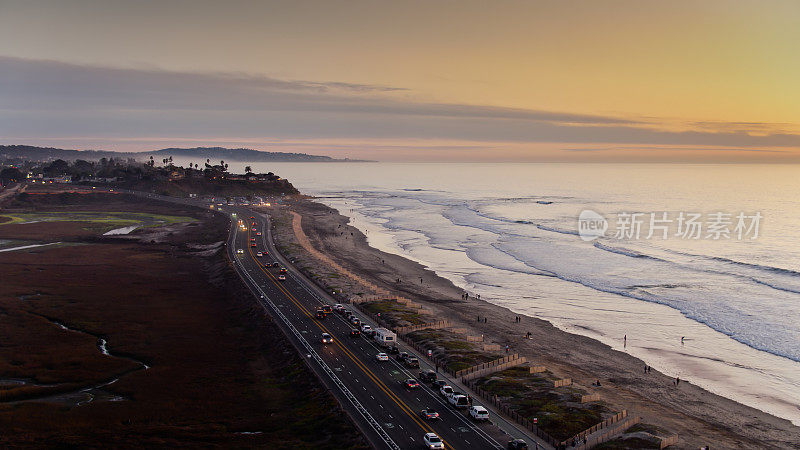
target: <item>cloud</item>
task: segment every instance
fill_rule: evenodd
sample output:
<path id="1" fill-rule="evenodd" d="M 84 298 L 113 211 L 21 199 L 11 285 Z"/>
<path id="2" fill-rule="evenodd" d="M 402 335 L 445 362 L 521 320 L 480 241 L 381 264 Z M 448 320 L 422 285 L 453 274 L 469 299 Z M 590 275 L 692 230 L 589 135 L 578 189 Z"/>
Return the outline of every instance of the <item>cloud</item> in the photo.
<path id="1" fill-rule="evenodd" d="M 277 139 L 427 139 L 493 142 L 687 146 L 714 146 L 734 148 L 764 147 L 800 147 L 800 135 L 787 132 L 770 134 L 762 127 L 756 136 L 744 130 L 757 128 L 757 124 L 722 124 L 712 130 L 668 131 L 656 129 L 652 123 L 626 118 L 477 105 L 413 102 L 395 95 L 402 87 L 313 81 L 283 80 L 250 74 L 177 72 L 152 69 L 129 69 L 79 65 L 61 62 L 0 57 L 0 136 L 7 138 L 77 136 L 120 137 L 159 136 L 165 139 L 192 136 L 229 138 L 266 137 Z"/>

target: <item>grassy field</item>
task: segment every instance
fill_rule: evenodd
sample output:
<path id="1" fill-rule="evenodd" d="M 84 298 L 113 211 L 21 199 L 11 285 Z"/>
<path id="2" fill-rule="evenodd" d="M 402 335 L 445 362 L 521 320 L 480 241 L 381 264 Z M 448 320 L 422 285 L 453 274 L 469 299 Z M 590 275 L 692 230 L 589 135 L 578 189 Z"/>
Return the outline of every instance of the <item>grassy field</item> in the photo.
<path id="1" fill-rule="evenodd" d="M 4 213 L 0 216 L 8 220 L 0 222 L 0 226 L 41 222 L 86 222 L 92 224 L 91 228 L 100 231 L 135 225 L 143 228 L 159 226 L 176 223 L 189 223 L 197 221 L 192 217 L 136 212 L 114 212 L 92 211 L 37 211 L 35 212 L 26 212 Z"/>

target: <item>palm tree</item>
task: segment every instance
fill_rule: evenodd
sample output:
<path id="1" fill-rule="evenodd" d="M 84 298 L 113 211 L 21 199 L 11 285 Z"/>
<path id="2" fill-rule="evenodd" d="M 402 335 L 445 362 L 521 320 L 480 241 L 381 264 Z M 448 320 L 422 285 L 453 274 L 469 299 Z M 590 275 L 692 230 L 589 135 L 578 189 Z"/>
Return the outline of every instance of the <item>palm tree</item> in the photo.
<path id="1" fill-rule="evenodd" d="M 252 169 L 249 165 L 245 167 L 245 172 L 248 173 L 252 173 Z"/>

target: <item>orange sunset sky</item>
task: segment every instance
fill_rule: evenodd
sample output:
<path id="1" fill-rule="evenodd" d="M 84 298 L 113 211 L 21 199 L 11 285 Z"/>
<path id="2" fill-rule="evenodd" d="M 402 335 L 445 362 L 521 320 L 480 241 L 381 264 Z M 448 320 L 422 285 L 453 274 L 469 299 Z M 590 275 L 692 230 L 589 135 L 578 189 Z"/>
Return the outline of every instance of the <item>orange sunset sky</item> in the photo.
<path id="1" fill-rule="evenodd" d="M 52 2 L 4 0 L 0 6 L 0 144 L 26 144 L 85 149 L 142 150 L 172 146 L 232 146 L 381 160 L 464 161 L 586 161 L 799 162 L 800 150 L 800 2 L 794 1 L 427 1 L 225 1 L 69 1 Z"/>

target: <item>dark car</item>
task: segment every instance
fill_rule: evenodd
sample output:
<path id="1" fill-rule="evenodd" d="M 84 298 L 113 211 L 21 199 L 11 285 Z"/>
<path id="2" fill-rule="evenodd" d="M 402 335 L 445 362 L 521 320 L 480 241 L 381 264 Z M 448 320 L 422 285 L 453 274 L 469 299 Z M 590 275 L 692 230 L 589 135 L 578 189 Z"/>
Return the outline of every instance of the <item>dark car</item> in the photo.
<path id="1" fill-rule="evenodd" d="M 315 318 L 319 320 L 324 320 L 326 317 L 326 315 L 323 310 L 317 310 L 315 314 Z"/>
<path id="2" fill-rule="evenodd" d="M 419 388 L 419 384 L 416 380 L 412 379 L 409 379 L 405 380 L 404 385 L 407 389 L 415 389 Z"/>
<path id="3" fill-rule="evenodd" d="M 274 262 L 272 265 L 272 267 L 277 267 L 275 268 L 279 267 L 279 263 L 278 262 Z"/>
<path id="4" fill-rule="evenodd" d="M 279 273 L 284 274 L 287 272 L 286 268 L 282 267 L 281 266 Z"/>
<path id="5" fill-rule="evenodd" d="M 422 371 L 420 372 L 418 377 L 420 381 L 425 382 L 432 382 L 436 381 L 437 376 L 435 372 L 431 370 L 426 370 L 428 371 Z"/>
<path id="6" fill-rule="evenodd" d="M 440 418 L 438 413 L 435 409 L 431 408 L 426 408 L 421 411 L 420 414 L 421 417 L 427 420 L 435 420 Z"/>
<path id="7" fill-rule="evenodd" d="M 324 305 L 322 306 L 322 310 L 325 314 L 329 314 L 333 312 L 332 307 L 329 305 Z"/>
<path id="8" fill-rule="evenodd" d="M 397 346 L 393 346 L 389 348 L 388 353 L 392 354 L 396 354 L 395 355 L 399 353 L 399 349 Z"/>
<path id="9" fill-rule="evenodd" d="M 418 368 L 420 367 L 418 359 L 415 357 L 408 357 L 404 359 L 404 363 L 407 367 L 412 368 Z"/>
<path id="10" fill-rule="evenodd" d="M 441 387 L 447 385 L 448 383 L 444 380 L 435 380 L 437 381 L 433 381 L 432 385 L 433 389 L 437 390 L 437 391 L 441 389 Z"/>
<path id="11" fill-rule="evenodd" d="M 350 336 L 353 337 L 360 337 L 361 332 L 357 329 L 353 329 L 350 333 Z"/>
<path id="12" fill-rule="evenodd" d="M 396 359 L 399 361 L 403 361 L 410 356 L 409 355 L 407 352 L 399 352 L 401 353 L 397 354 Z"/>
<path id="13" fill-rule="evenodd" d="M 524 440 L 520 439 L 515 439 L 511 441 L 509 441 L 508 446 L 507 445 L 508 450 L 528 450 L 528 446 L 526 442 Z"/>

